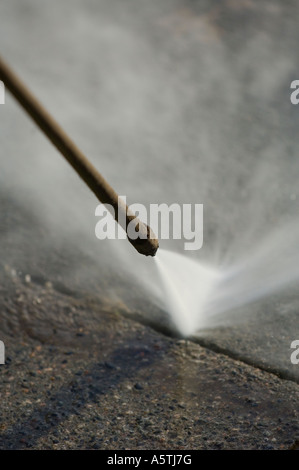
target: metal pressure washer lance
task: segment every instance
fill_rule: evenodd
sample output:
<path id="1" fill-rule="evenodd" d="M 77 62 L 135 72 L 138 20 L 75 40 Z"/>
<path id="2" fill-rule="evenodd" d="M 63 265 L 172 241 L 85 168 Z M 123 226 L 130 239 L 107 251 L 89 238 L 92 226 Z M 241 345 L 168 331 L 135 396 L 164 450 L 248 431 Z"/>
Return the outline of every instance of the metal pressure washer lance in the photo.
<path id="1" fill-rule="evenodd" d="M 151 228 L 138 219 L 129 209 L 125 203 L 121 203 L 116 192 L 114 190 L 74 143 L 24 84 L 5 62 L 0 56 L 0 79 L 18 102 L 27 112 L 39 127 L 56 147 L 102 203 L 112 206 L 114 210 L 113 216 L 126 232 L 129 241 L 139 253 L 146 255 L 154 256 L 158 250 L 159 244 L 158 240 Z M 129 224 L 134 227 L 139 236 L 135 239 L 129 238 L 128 229 Z"/>

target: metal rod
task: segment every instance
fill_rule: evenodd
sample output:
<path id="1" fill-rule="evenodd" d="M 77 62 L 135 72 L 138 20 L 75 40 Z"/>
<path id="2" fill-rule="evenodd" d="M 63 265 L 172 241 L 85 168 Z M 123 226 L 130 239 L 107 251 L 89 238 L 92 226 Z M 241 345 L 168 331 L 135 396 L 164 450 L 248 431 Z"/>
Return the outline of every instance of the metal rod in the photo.
<path id="1" fill-rule="evenodd" d="M 107 204 L 113 207 L 115 219 L 117 220 L 126 232 L 129 241 L 139 253 L 146 255 L 154 256 L 159 246 L 158 240 L 151 228 L 143 223 L 130 211 L 126 205 L 119 200 L 118 195 L 115 191 L 79 149 L 42 105 L 0 56 L 0 78 L 18 102 L 31 117 L 39 127 L 56 147 L 102 203 Z M 140 236 L 134 240 L 128 236 L 128 226 L 131 221 Z"/>

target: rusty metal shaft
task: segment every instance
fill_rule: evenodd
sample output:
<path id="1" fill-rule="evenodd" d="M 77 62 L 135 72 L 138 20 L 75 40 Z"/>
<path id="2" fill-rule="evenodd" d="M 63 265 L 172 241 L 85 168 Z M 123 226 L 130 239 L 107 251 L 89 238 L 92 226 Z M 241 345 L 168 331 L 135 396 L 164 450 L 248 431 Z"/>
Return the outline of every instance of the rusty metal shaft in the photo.
<path id="1" fill-rule="evenodd" d="M 113 215 L 127 233 L 128 226 L 131 221 L 135 226 L 140 236 L 134 240 L 127 236 L 130 242 L 138 252 L 147 256 L 154 256 L 159 246 L 158 239 L 149 227 L 139 220 L 134 214 L 129 211 L 127 206 L 118 203 L 118 195 L 109 184 L 74 143 L 24 84 L 5 62 L 0 58 L 0 78 L 8 89 L 19 103 L 35 122 L 38 126 L 56 147 L 102 203 L 108 204 L 113 207 L 114 211 Z"/>

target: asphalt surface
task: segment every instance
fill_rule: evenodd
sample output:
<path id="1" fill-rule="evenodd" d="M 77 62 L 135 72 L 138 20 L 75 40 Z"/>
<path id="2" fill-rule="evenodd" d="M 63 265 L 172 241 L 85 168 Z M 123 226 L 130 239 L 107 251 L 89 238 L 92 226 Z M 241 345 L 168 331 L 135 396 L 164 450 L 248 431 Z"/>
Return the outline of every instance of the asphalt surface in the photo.
<path id="1" fill-rule="evenodd" d="M 1 258 L 15 262 L 1 264 L 0 277 L 1 338 L 6 347 L 6 364 L 1 366 L 1 414 L 0 449 L 215 449 L 297 449 L 299 436 L 298 415 L 299 388 L 296 382 L 276 371 L 268 372 L 234 357 L 230 346 L 223 354 L 208 341 L 203 347 L 195 342 L 173 337 L 174 331 L 153 320 L 144 320 L 145 313 L 162 317 L 163 313 L 149 303 L 134 309 L 119 300 L 113 302 L 110 295 L 105 295 L 106 290 L 113 280 L 117 290 L 124 282 L 124 278 L 108 277 L 108 271 L 94 271 L 94 284 L 84 286 L 80 276 L 67 265 L 66 260 L 75 255 L 69 245 L 51 251 L 51 259 L 35 258 L 34 251 L 49 253 L 51 238 L 37 223 L 27 225 L 27 237 L 24 237 L 25 221 L 19 228 L 25 241 L 15 263 L 16 247 L 6 235 L 1 241 Z M 92 259 L 82 255 L 79 261 L 93 271 Z M 2 207 L 9 205 L 17 215 L 16 205 L 2 198 Z M 33 236 L 37 240 L 32 250 Z"/>
<path id="2" fill-rule="evenodd" d="M 1 367 L 1 420 L 0 449 L 9 449 L 197 449 L 285 449 L 296 448 L 298 444 L 298 385 L 195 344 L 167 337 L 124 317 L 97 300 L 83 296 L 76 299 L 56 291 L 53 287 L 26 283 L 18 276 L 2 273 L 1 311 L 5 316 L 5 330 L 19 330 L 19 334 L 2 334 L 7 350 L 6 364 Z M 53 314 L 57 321 L 49 321 Z"/>

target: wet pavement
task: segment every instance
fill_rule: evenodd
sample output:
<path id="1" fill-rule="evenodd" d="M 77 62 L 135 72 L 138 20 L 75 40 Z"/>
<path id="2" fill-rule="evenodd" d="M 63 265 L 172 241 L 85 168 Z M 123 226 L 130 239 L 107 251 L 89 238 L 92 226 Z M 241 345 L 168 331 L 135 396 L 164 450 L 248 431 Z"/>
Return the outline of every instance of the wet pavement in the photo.
<path id="1" fill-rule="evenodd" d="M 298 444 L 298 384 L 281 378 L 190 342 L 169 338 L 150 328 L 125 318 L 113 308 L 83 295 L 77 298 L 58 292 L 52 287 L 26 283 L 17 276 L 2 272 L 1 313 L 5 315 L 5 330 L 18 330 L 19 334 L 1 334 L 7 349 L 6 365 L 1 366 L 1 411 L 0 448 L 71 449 L 295 449 Z M 48 321 L 55 316 L 56 321 Z"/>
<path id="2" fill-rule="evenodd" d="M 0 367 L 0 448 L 121 449 L 298 449 L 299 365 L 290 364 L 291 342 L 299 338 L 297 285 L 235 310 L 235 321 L 203 332 L 187 342 L 178 337 L 167 312 L 154 299 L 156 276 L 148 260 L 137 255 L 126 241 L 94 239 L 94 198 L 7 94 L 5 106 L 0 106 L 1 171 L 0 176 L 0 338 L 6 345 L 6 364 Z M 277 226 L 296 215 L 299 168 L 297 162 L 297 109 L 289 102 L 289 84 L 297 75 L 296 45 L 298 40 L 296 3 L 241 1 L 210 2 L 172 0 L 134 3 L 121 1 L 56 1 L 43 5 L 33 0 L 11 1 L 0 6 L 1 55 L 5 56 L 117 190 L 129 195 L 131 202 L 204 202 L 205 211 L 205 243 L 197 258 L 211 261 L 225 253 L 227 259 L 236 257 Z M 181 249 L 180 241 L 161 241 L 163 248 Z"/>
<path id="3" fill-rule="evenodd" d="M 36 237 L 35 249 L 44 247 L 44 252 L 49 253 L 49 236 L 41 232 L 37 223 L 28 227 L 27 242 L 23 244 L 22 253 L 26 253 L 25 259 L 20 254 L 16 263 L 14 245 L 8 242 L 8 237 L 2 238 L 0 257 L 8 262 L 1 265 L 1 337 L 6 347 L 6 364 L 1 366 L 1 411 L 0 448 L 37 449 L 289 449 L 298 447 L 298 410 L 299 390 L 296 382 L 274 371 L 268 372 L 242 358 L 235 357 L 231 345 L 221 352 L 206 337 L 204 345 L 172 337 L 172 332 L 153 319 L 144 321 L 145 312 L 158 316 L 158 311 L 148 303 L 140 310 L 130 308 L 118 300 L 114 302 L 106 294 L 108 271 L 94 273 L 94 284 L 85 287 L 75 272 L 64 268 L 65 264 L 64 256 L 74 255 L 69 246 L 51 251 L 51 262 L 44 264 L 43 258 L 36 258 L 29 248 Z M 237 353 L 242 357 L 243 345 L 250 344 L 249 336 L 244 334 Z M 89 273 L 93 272 L 92 261 L 82 255 L 80 263 L 89 265 Z M 22 238 L 25 228 L 24 223 L 20 228 Z M 53 276 L 59 267 L 60 276 Z M 226 343 L 223 335 L 221 346 Z"/>

